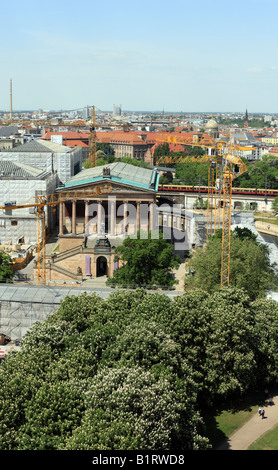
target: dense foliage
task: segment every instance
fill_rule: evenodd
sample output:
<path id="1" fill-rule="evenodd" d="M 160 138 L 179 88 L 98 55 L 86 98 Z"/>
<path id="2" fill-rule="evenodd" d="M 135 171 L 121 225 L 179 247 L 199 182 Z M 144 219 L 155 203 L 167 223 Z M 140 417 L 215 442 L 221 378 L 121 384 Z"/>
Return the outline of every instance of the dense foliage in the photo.
<path id="1" fill-rule="evenodd" d="M 124 263 L 124 265 L 116 269 L 113 276 L 107 280 L 107 285 L 111 286 L 130 287 L 157 287 L 168 288 L 173 286 L 176 282 L 173 277 L 172 272 L 172 268 L 177 268 L 181 262 L 180 258 L 175 255 L 173 245 L 163 238 L 163 233 L 145 232 L 137 231 L 137 238 L 126 238 L 121 245 L 115 249 L 115 253 Z"/>
<path id="2" fill-rule="evenodd" d="M 235 124 L 240 128 L 244 128 L 245 120 L 245 118 L 222 118 L 220 117 L 217 122 L 221 125 L 227 125 L 229 126 Z M 264 128 L 266 125 L 264 119 L 254 117 L 248 119 L 248 124 L 250 128 Z"/>
<path id="3" fill-rule="evenodd" d="M 14 275 L 14 271 L 11 269 L 11 265 L 12 261 L 10 255 L 1 251 L 0 252 L 0 282 L 4 282 L 7 283 L 11 282 L 12 279 Z"/>
<path id="4" fill-rule="evenodd" d="M 247 162 L 247 171 L 233 181 L 233 186 L 236 187 L 259 188 L 278 189 L 278 162 L 277 158 L 269 156 L 264 156 L 262 160 L 251 164 Z"/>
<path id="5" fill-rule="evenodd" d="M 255 386 L 277 381 L 278 304 L 271 300 L 262 299 L 252 302 L 244 290 L 230 287 L 211 294 L 199 289 L 194 289 L 172 299 L 161 293 L 148 293 L 143 289 L 128 291 L 117 290 L 106 299 L 84 293 L 78 296 L 68 296 L 61 304 L 58 310 L 43 323 L 35 323 L 24 336 L 20 352 L 10 353 L 0 369 L 1 388 L 0 403 L 0 450 L 170 450 L 209 449 L 201 416 L 204 408 L 225 399 L 242 395 Z"/>
<path id="6" fill-rule="evenodd" d="M 267 246 L 256 241 L 256 236 L 248 228 L 243 231 L 237 229 L 231 232 L 230 255 L 230 272 L 229 279 L 230 285 L 235 287 L 244 288 L 252 300 L 258 297 L 264 297 L 267 291 L 277 283 L 277 276 L 275 267 L 270 264 Z M 211 237 L 204 248 L 198 248 L 191 258 L 190 263 L 191 274 L 186 279 L 186 286 L 201 287 L 211 293 L 219 290 L 221 282 L 221 263 L 222 241 L 222 230 L 220 230 L 212 237 Z"/>

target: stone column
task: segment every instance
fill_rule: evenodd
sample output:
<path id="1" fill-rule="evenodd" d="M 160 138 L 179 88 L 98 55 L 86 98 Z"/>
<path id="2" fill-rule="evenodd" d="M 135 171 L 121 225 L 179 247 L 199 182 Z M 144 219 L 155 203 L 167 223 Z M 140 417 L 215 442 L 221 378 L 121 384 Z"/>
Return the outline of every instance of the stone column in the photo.
<path id="1" fill-rule="evenodd" d="M 127 207 L 128 201 L 126 200 L 124 200 L 124 207 L 123 224 L 123 233 L 127 233 L 127 227 L 126 229 L 127 223 L 125 220 L 127 216 L 128 212 L 128 208 Z"/>
<path id="2" fill-rule="evenodd" d="M 63 233 L 63 225 L 64 221 L 63 223 L 64 208 L 64 204 L 65 203 L 61 202 L 59 204 L 59 235 L 62 235 Z"/>
<path id="3" fill-rule="evenodd" d="M 116 234 L 116 200 L 114 199 L 109 201 L 109 208 L 111 212 L 110 215 L 110 232 L 111 236 L 117 235 Z"/>
<path id="4" fill-rule="evenodd" d="M 140 201 L 137 201 L 137 220 L 136 224 L 137 224 L 136 229 L 137 233 L 139 229 L 140 231 Z"/>
<path id="5" fill-rule="evenodd" d="M 101 206 L 102 201 L 100 200 L 98 200 L 98 204 L 97 219 L 97 233 L 100 234 L 101 225 L 102 219 L 101 221 L 102 209 L 102 204 Z"/>
<path id="6" fill-rule="evenodd" d="M 152 231 L 154 227 L 154 206 L 153 202 L 150 202 L 149 205 L 149 231 Z"/>
<path id="7" fill-rule="evenodd" d="M 76 200 L 73 200 L 72 203 L 72 234 L 76 234 Z"/>
<path id="8" fill-rule="evenodd" d="M 87 201 L 85 201 L 85 229 L 89 221 L 89 202 Z"/>

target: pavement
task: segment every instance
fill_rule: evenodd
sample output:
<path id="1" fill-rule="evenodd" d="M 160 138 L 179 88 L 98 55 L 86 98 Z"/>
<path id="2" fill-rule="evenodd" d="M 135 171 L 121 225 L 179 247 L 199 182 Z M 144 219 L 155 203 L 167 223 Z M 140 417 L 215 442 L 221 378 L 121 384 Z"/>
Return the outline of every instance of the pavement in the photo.
<path id="1" fill-rule="evenodd" d="M 275 427 L 278 423 L 278 396 L 274 396 L 272 405 L 264 406 L 261 408 L 265 410 L 265 415 L 263 419 L 258 412 L 246 423 L 219 446 L 214 450 L 247 450 L 251 444 L 259 438 L 265 433 Z"/>

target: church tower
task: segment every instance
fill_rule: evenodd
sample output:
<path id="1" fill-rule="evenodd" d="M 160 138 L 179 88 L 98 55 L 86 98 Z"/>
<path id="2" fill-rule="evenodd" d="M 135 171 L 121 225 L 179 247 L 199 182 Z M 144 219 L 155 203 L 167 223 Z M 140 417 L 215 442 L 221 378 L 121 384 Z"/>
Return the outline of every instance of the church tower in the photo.
<path id="1" fill-rule="evenodd" d="M 248 126 L 248 113 L 246 108 L 244 123 L 244 127 L 247 128 Z"/>

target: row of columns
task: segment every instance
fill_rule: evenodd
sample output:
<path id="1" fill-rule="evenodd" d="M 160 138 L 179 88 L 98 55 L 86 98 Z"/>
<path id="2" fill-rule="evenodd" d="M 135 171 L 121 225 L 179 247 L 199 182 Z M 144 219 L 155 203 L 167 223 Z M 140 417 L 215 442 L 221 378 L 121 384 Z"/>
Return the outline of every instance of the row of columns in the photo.
<path id="1" fill-rule="evenodd" d="M 59 202 L 59 235 L 63 235 L 63 228 L 65 224 L 65 202 Z M 111 235 L 116 235 L 115 231 L 116 225 L 116 202 L 117 201 L 113 200 L 108 202 L 111 206 Z M 72 234 L 75 235 L 76 233 L 76 200 L 72 200 Z M 137 228 L 141 227 L 140 226 L 140 222 L 141 210 L 140 205 L 147 203 L 144 201 L 136 201 L 136 218 Z M 101 207 L 103 201 L 98 200 L 97 221 L 97 230 L 99 234 L 102 220 L 101 219 L 102 214 Z M 153 204 L 149 202 L 150 213 L 149 218 L 149 225 L 151 229 L 154 223 L 154 219 Z M 90 201 L 85 201 L 85 228 L 89 221 L 89 207 Z M 128 215 L 128 199 L 123 201 L 124 204 L 123 219 L 126 219 Z"/>

